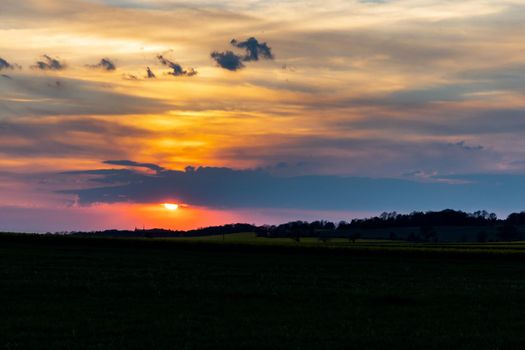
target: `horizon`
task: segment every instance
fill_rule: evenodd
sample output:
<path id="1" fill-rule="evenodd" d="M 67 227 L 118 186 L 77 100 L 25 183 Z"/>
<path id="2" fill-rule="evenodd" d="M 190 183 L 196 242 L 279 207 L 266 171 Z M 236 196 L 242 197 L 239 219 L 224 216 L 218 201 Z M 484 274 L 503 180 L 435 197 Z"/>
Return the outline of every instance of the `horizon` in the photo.
<path id="1" fill-rule="evenodd" d="M 440 210 L 419 211 L 403 212 L 382 212 L 381 214 L 330 220 L 325 218 L 312 218 L 308 220 L 298 218 L 286 221 L 262 222 L 264 221 L 250 222 L 233 221 L 224 223 L 214 224 L 206 226 L 192 226 L 185 228 L 175 228 L 175 229 L 160 227 L 149 227 L 145 225 L 140 226 L 136 225 L 132 227 L 128 226 L 92 229 L 77 229 L 48 231 L 42 230 L 25 231 L 9 230 L 0 230 L 0 233 L 17 233 L 44 234 L 79 233 L 99 232 L 110 231 L 139 231 L 158 230 L 186 232 L 203 230 L 208 228 L 221 227 L 231 225 L 248 225 L 258 227 L 262 227 L 266 226 L 271 227 L 297 222 L 309 223 L 319 222 L 334 223 L 336 228 L 342 223 L 351 223 L 355 221 L 365 221 L 382 217 L 383 214 L 410 215 L 416 213 L 422 213 L 426 214 L 450 211 L 458 213 L 463 213 L 473 217 L 478 213 L 495 214 L 497 221 L 506 221 L 511 214 L 520 214 L 525 213 L 524 211 L 509 212 L 507 215 L 501 216 L 494 212 L 483 210 L 479 210 L 474 212 L 470 212 L 447 208 Z"/>
<path id="2" fill-rule="evenodd" d="M 330 0 L 320 5 L 303 1 L 245 1 L 109 0 L 22 0 L 0 2 L 0 231 L 25 232 L 73 231 L 154 227 L 178 230 L 240 222 L 268 224 L 299 220 L 351 220 L 393 211 L 404 213 L 450 208 L 470 212 L 487 209 L 502 217 L 525 209 L 525 156 L 523 134 L 525 127 L 525 44 L 522 38 L 525 5 L 516 0 L 447 2 L 438 1 Z"/>

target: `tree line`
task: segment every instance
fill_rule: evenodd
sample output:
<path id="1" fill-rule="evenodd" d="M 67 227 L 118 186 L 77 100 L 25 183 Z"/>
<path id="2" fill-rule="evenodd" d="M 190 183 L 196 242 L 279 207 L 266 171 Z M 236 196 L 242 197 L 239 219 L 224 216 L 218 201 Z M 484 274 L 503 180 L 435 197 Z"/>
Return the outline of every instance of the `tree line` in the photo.
<path id="1" fill-rule="evenodd" d="M 511 214 L 504 220 L 498 219 L 496 214 L 485 211 L 478 211 L 471 213 L 447 209 L 440 211 L 429 211 L 425 212 L 417 211 L 407 214 L 400 214 L 396 212 L 385 212 L 378 216 L 364 219 L 354 219 L 349 222 L 343 221 L 336 223 L 324 220 L 310 221 L 294 221 L 276 225 L 265 225 L 259 226 L 251 224 L 241 223 L 207 227 L 187 231 L 160 229 L 111 230 L 91 232 L 71 232 L 71 234 L 85 236 L 120 237 L 188 237 L 219 235 L 248 232 L 255 232 L 258 236 L 269 237 L 286 237 L 298 240 L 304 237 L 316 237 L 322 240 L 339 237 L 354 241 L 370 230 L 381 230 L 390 229 L 394 230 L 387 238 L 394 240 L 399 239 L 414 241 L 438 241 L 437 227 L 473 227 L 480 228 L 475 239 L 481 243 L 490 239 L 487 231 L 497 231 L 495 240 L 508 241 L 522 240 L 524 236 L 517 226 L 525 226 L 525 212 Z M 403 237 L 395 233 L 395 229 L 408 227 L 415 228 L 411 233 Z"/>

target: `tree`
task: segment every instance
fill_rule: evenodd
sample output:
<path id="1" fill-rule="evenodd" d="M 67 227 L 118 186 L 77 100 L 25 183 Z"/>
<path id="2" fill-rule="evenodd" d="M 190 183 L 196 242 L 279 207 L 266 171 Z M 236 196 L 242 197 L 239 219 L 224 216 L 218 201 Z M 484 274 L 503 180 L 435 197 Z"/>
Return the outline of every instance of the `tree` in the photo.
<path id="1" fill-rule="evenodd" d="M 423 239 L 427 241 L 437 241 L 437 234 L 432 226 L 422 226 L 420 229 L 420 233 Z"/>
<path id="2" fill-rule="evenodd" d="M 518 241 L 523 239 L 523 234 L 517 230 L 516 226 L 515 226 L 507 222 L 502 226 L 500 227 L 497 234 L 498 238 L 498 240 L 503 241 Z"/>
<path id="3" fill-rule="evenodd" d="M 327 230 L 334 231 L 336 228 L 335 224 L 332 222 L 325 222 L 324 225 L 324 229 Z"/>
<path id="4" fill-rule="evenodd" d="M 355 243 L 357 239 L 361 238 L 361 235 L 358 233 L 353 233 L 348 236 L 349 241 L 352 241 L 350 242 Z"/>
<path id="5" fill-rule="evenodd" d="M 340 232 L 348 232 L 350 230 L 351 226 L 351 224 L 345 221 L 340 221 L 337 226 L 337 231 Z"/>
<path id="6" fill-rule="evenodd" d="M 513 213 L 508 216 L 506 220 L 507 223 L 515 225 L 524 225 L 525 223 L 525 212 L 521 212 L 519 213 Z"/>
<path id="7" fill-rule="evenodd" d="M 478 242 L 482 243 L 487 242 L 488 236 L 487 238 L 487 233 L 483 230 L 478 232 L 476 238 L 477 242 Z"/>

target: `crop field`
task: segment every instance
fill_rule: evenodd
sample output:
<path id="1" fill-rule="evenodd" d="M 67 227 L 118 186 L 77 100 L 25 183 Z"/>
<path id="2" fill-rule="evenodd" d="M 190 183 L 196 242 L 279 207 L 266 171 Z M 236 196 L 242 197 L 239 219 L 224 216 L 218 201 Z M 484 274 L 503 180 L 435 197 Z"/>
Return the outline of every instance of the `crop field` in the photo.
<path id="1" fill-rule="evenodd" d="M 525 349 L 525 243 L 447 243 L 429 244 L 365 240 L 354 243 L 340 239 L 323 242 L 313 238 L 300 240 L 257 238 L 251 233 L 209 237 L 162 239 L 108 239 L 44 236 L 0 235 L 0 347 L 4 349 L 392 349 Z"/>

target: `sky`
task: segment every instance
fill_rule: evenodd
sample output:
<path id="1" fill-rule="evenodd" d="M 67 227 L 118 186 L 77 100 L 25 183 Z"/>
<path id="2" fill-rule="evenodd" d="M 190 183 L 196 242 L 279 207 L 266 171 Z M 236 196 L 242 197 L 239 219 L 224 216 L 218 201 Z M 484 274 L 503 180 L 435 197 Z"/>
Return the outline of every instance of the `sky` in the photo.
<path id="1" fill-rule="evenodd" d="M 295 220 L 349 220 L 390 211 L 436 210 L 449 208 L 471 211 L 486 209 L 504 217 L 511 212 L 525 210 L 525 3 L 517 0 L 382 0 L 280 0 L 179 1 L 169 0 L 1 0 L 0 5 L 0 230 L 35 232 L 150 227 L 185 229 L 235 222 L 269 224 Z M 166 210 L 162 203 L 180 204 L 178 210 Z"/>

